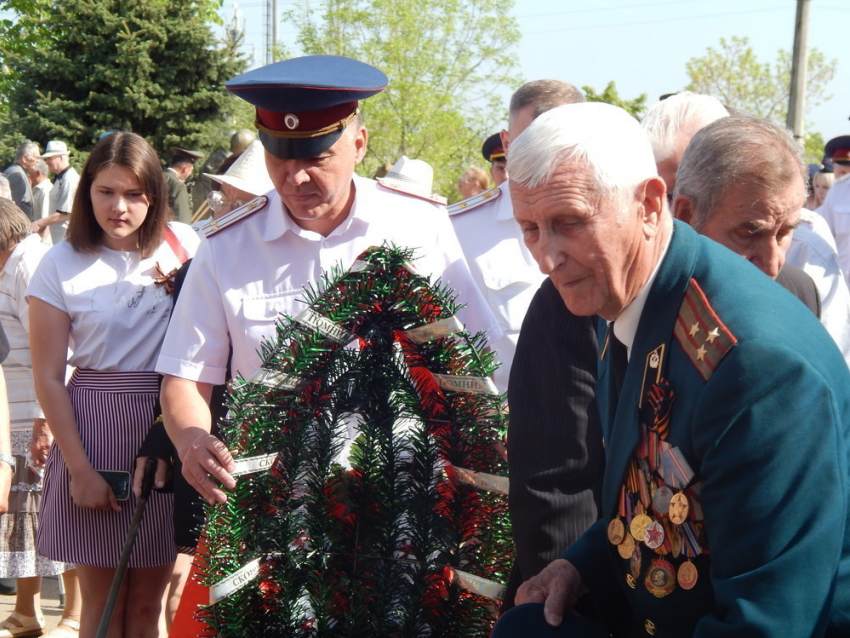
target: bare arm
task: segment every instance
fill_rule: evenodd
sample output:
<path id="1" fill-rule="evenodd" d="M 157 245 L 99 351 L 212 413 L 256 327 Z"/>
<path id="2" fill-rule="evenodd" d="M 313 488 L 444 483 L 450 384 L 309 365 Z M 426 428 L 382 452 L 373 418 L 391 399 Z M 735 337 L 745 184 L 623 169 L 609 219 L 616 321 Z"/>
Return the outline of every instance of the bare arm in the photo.
<path id="1" fill-rule="evenodd" d="M 76 505 L 82 507 L 120 511 L 117 500 L 109 487 L 92 466 L 82 444 L 71 401 L 65 386 L 65 372 L 71 320 L 67 313 L 37 298 L 30 298 L 30 328 L 32 363 L 36 394 L 71 475 L 72 481 L 72 495 Z"/>
<path id="2" fill-rule="evenodd" d="M 71 216 L 67 213 L 55 212 L 46 217 L 38 219 L 32 223 L 31 228 L 32 232 L 40 234 L 49 226 L 58 223 L 63 222 Z"/>
<path id="3" fill-rule="evenodd" d="M 211 416 L 209 407 L 212 385 L 165 374 L 162 385 L 161 402 L 166 429 L 177 450 L 178 456 L 183 464 L 183 476 L 211 504 L 227 501 L 227 497 L 217 485 L 216 481 L 228 488 L 233 488 L 236 484 L 229 472 L 235 469 L 229 452 L 223 442 L 211 435 Z"/>
<path id="4" fill-rule="evenodd" d="M 0 453 L 7 454 L 12 454 L 10 428 L 10 416 L 4 375 L 0 373 Z M 6 463 L 0 463 L 0 513 L 4 513 L 8 511 L 8 503 L 13 471 L 11 466 Z"/>

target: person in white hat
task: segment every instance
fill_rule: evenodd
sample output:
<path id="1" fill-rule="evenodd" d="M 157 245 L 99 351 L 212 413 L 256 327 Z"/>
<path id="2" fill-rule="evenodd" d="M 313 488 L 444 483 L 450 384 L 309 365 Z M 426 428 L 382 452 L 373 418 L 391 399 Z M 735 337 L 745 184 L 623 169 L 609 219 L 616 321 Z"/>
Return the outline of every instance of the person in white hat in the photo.
<path id="1" fill-rule="evenodd" d="M 388 189 L 400 192 L 441 204 L 446 204 L 446 198 L 432 193 L 433 181 L 433 169 L 425 160 L 411 159 L 403 155 L 393 166 L 384 177 L 376 178 L 380 185 Z"/>
<path id="2" fill-rule="evenodd" d="M 45 152 L 41 155 L 50 170 L 56 176 L 50 194 L 49 215 L 33 222 L 32 228 L 33 232 L 41 234 L 44 229 L 49 227 L 53 245 L 64 239 L 73 202 L 80 177 L 76 170 L 69 164 L 69 150 L 65 142 L 53 140 L 48 142 Z"/>
<path id="3" fill-rule="evenodd" d="M 211 190 L 206 199 L 212 212 L 212 219 L 217 219 L 226 213 L 243 205 L 253 199 L 274 189 L 273 184 L 266 168 L 264 150 L 262 144 L 259 140 L 254 140 L 236 159 L 223 174 L 203 173 L 208 177 L 218 186 L 218 190 Z"/>

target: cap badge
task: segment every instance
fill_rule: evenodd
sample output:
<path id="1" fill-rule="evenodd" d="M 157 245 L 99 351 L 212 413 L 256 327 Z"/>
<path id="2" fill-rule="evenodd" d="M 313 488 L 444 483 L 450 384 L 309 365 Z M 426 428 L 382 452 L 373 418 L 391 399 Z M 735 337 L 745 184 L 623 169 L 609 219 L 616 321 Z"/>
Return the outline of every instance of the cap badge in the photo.
<path id="1" fill-rule="evenodd" d="M 298 117 L 294 113 L 290 113 L 285 115 L 284 122 L 285 126 L 292 131 L 298 127 L 300 122 Z"/>

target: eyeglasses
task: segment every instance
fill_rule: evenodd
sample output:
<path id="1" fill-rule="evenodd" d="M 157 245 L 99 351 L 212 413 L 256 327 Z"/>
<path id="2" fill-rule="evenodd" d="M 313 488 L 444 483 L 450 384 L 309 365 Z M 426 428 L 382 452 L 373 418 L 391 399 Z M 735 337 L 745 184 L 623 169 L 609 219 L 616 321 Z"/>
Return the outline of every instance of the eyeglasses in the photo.
<path id="1" fill-rule="evenodd" d="M 227 202 L 224 195 L 221 191 L 211 190 L 208 194 L 206 200 L 211 210 L 215 213 L 219 213 L 225 210 L 227 206 Z"/>
<path id="2" fill-rule="evenodd" d="M 242 199 L 228 200 L 222 191 L 213 190 L 208 193 L 206 200 L 214 214 L 218 214 L 231 211 L 247 203 Z"/>

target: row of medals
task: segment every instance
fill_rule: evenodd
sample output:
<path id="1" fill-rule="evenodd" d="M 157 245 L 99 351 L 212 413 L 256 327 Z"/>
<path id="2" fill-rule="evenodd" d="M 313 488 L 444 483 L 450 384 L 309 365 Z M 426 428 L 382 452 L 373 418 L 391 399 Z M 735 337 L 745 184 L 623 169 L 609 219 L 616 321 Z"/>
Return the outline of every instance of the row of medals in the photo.
<path id="1" fill-rule="evenodd" d="M 655 520 L 645 513 L 634 515 L 626 533 L 626 525 L 620 517 L 616 517 L 610 521 L 607 532 L 609 541 L 617 547 L 618 552 L 623 559 L 630 561 L 630 572 L 625 577 L 630 588 L 635 589 L 641 570 L 640 543 L 662 555 L 666 553 L 662 548 L 665 540 L 669 535 L 672 558 L 678 558 L 683 551 L 683 534 L 669 524 L 679 527 L 687 521 L 690 507 L 687 497 L 683 492 L 675 493 L 665 484 L 656 489 L 652 497 L 652 508 L 657 515 L 667 515 L 668 523 L 660 516 Z M 698 578 L 697 567 L 691 562 L 690 557 L 676 569 L 673 564 L 663 558 L 653 559 L 644 581 L 647 590 L 659 599 L 672 592 L 678 584 L 682 589 L 689 590 L 696 585 Z M 625 485 L 621 490 L 626 491 Z"/>

